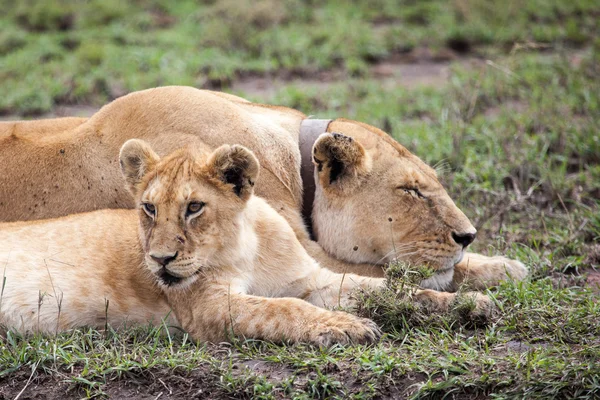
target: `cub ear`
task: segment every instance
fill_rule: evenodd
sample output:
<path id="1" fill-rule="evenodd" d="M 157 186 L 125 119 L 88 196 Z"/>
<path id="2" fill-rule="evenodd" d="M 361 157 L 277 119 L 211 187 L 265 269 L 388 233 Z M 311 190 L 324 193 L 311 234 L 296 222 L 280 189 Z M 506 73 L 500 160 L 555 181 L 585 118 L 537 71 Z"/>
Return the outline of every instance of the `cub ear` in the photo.
<path id="1" fill-rule="evenodd" d="M 253 188 L 259 173 L 259 163 L 255 155 L 248 149 L 240 145 L 223 145 L 215 150 L 210 156 L 207 164 L 209 173 L 214 177 L 224 183 L 232 186 L 234 193 L 242 199 L 247 200 L 253 192 Z"/>
<path id="2" fill-rule="evenodd" d="M 322 187 L 326 189 L 330 188 L 333 189 L 337 188 L 341 189 L 350 187 L 358 182 L 357 178 L 368 173 L 371 168 L 371 159 L 362 145 L 352 138 L 348 136 L 338 133 L 324 133 L 318 138 L 313 146 L 313 162 L 315 165 L 319 181 Z"/>
<path id="3" fill-rule="evenodd" d="M 121 146 L 119 159 L 120 163 L 121 171 L 127 183 L 127 187 L 134 196 L 137 194 L 138 186 L 142 179 L 148 172 L 154 168 L 159 159 L 158 155 L 153 151 L 149 144 L 142 140 L 136 139 L 130 139 Z"/>

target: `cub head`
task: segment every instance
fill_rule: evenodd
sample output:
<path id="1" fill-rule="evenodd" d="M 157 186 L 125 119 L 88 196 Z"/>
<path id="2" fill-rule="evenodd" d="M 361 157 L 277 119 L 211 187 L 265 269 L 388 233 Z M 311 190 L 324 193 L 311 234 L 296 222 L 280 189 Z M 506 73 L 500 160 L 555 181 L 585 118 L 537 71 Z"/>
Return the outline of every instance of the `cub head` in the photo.
<path id="1" fill-rule="evenodd" d="M 474 240 L 476 231 L 468 219 L 455 205 L 438 180 L 435 171 L 383 132 L 370 126 L 352 121 L 336 120 L 330 124 L 331 129 L 345 133 L 324 133 L 316 141 L 313 147 L 313 161 L 315 165 L 316 190 L 312 217 L 314 233 L 318 241 L 329 253 L 342 260 L 357 263 L 383 264 L 395 259 L 402 260 L 421 265 L 426 264 L 437 272 L 425 286 L 442 287 L 451 280 L 454 266 L 462 258 L 465 248 Z"/>
<path id="2" fill-rule="evenodd" d="M 123 145 L 120 152 L 120 165 L 129 190 L 133 196 L 139 211 L 139 233 L 147 267 L 157 276 L 159 284 L 164 287 L 183 288 L 195 281 L 199 275 L 232 260 L 232 254 L 239 250 L 242 212 L 253 191 L 253 187 L 259 172 L 259 164 L 253 153 L 241 146 L 222 145 L 211 154 L 200 153 L 190 148 L 183 148 L 161 159 L 144 140 L 131 139 Z"/>

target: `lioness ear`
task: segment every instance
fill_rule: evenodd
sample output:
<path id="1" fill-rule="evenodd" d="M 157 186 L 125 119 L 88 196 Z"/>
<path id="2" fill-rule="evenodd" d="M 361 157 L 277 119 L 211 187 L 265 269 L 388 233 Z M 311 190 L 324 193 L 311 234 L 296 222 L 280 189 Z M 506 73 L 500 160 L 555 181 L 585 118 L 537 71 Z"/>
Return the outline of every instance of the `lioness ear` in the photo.
<path id="1" fill-rule="evenodd" d="M 233 186 L 233 190 L 242 200 L 247 200 L 253 192 L 253 188 L 259 173 L 259 162 L 253 153 L 245 147 L 238 145 L 223 145 L 215 150 L 210 157 L 208 161 L 208 169 L 210 174 L 219 180 L 225 183 Z"/>
<path id="2" fill-rule="evenodd" d="M 316 141 L 313 147 L 313 163 L 315 164 L 319 180 L 323 188 L 341 188 L 350 186 L 359 177 L 369 172 L 371 168 L 371 160 L 369 156 L 362 145 L 352 138 L 339 133 L 323 133 Z"/>
<path id="3" fill-rule="evenodd" d="M 131 139 L 124 143 L 121 148 L 119 158 L 121 171 L 126 181 L 129 191 L 135 196 L 137 193 L 137 187 L 143 178 L 156 164 L 159 160 L 158 156 L 152 149 L 149 144 L 144 141 L 137 139 Z"/>

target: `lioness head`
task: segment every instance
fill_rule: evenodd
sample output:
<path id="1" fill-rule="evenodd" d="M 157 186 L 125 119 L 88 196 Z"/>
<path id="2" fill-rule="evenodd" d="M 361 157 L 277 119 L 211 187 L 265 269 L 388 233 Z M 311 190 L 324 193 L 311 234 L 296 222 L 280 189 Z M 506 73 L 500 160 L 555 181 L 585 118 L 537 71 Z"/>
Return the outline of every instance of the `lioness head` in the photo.
<path id="1" fill-rule="evenodd" d="M 355 122 L 335 120 L 329 129 L 345 133 L 324 133 L 316 141 L 313 147 L 313 159 L 317 184 L 312 218 L 315 235 L 318 241 L 330 254 L 349 262 L 383 264 L 396 258 L 418 264 L 426 264 L 440 273 L 452 274 L 453 266 L 462 258 L 464 250 L 475 238 L 476 231 L 468 219 L 455 205 L 438 180 L 435 171 L 384 133 L 372 127 Z"/>
<path id="2" fill-rule="evenodd" d="M 188 148 L 180 149 L 161 160 L 148 144 L 140 140 L 131 139 L 122 146 L 120 154 L 121 169 L 139 210 L 140 236 L 147 266 L 157 277 L 161 286 L 182 288 L 194 282 L 200 273 L 209 271 L 211 267 L 217 267 L 219 263 L 231 261 L 231 254 L 239 251 L 241 229 L 239 217 L 253 191 L 253 187 L 259 173 L 259 164 L 253 153 L 241 146 L 221 146 L 211 154 L 202 154 Z"/>

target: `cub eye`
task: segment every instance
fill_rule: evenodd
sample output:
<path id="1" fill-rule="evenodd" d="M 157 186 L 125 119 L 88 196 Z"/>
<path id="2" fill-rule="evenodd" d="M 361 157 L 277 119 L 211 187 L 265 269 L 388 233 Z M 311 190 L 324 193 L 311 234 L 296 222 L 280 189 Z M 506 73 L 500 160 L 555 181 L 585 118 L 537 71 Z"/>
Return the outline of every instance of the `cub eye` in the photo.
<path id="1" fill-rule="evenodd" d="M 188 216 L 199 213 L 204 208 L 205 204 L 204 202 L 192 202 L 188 204 L 186 212 L 186 216 Z"/>
<path id="2" fill-rule="evenodd" d="M 150 217 L 154 217 L 156 213 L 156 209 L 154 205 L 150 203 L 142 203 L 142 207 L 143 209 Z"/>

